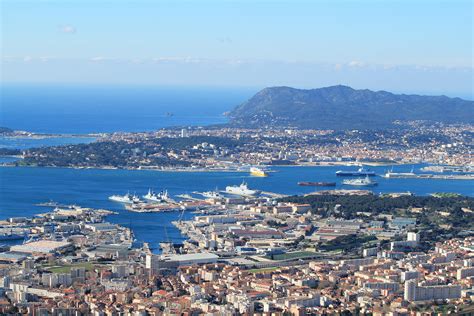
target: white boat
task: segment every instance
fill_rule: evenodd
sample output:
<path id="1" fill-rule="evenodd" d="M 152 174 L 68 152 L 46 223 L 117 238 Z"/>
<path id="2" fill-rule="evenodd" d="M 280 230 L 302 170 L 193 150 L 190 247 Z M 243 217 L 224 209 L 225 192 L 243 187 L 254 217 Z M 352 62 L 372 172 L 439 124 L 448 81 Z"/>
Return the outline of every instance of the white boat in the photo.
<path id="1" fill-rule="evenodd" d="M 226 192 L 231 194 L 245 196 L 256 196 L 260 194 L 261 192 L 261 190 L 255 190 L 249 189 L 247 184 L 246 184 L 244 180 L 239 186 L 227 186 L 226 188 Z"/>
<path id="2" fill-rule="evenodd" d="M 139 203 L 140 201 L 139 197 L 135 195 L 130 195 L 132 194 L 128 193 L 124 195 L 113 195 L 109 197 L 109 201 L 110 200 L 117 202 L 129 204 L 135 203 Z"/>
<path id="3" fill-rule="evenodd" d="M 377 184 L 377 182 L 373 181 L 369 178 L 369 176 L 364 177 L 366 178 L 348 179 L 344 180 L 343 183 L 344 185 L 357 186 L 376 186 Z"/>
<path id="4" fill-rule="evenodd" d="M 202 197 L 203 196 L 207 198 L 211 198 L 216 199 L 223 198 L 223 195 L 218 192 L 217 187 L 215 191 L 207 191 L 202 193 Z"/>

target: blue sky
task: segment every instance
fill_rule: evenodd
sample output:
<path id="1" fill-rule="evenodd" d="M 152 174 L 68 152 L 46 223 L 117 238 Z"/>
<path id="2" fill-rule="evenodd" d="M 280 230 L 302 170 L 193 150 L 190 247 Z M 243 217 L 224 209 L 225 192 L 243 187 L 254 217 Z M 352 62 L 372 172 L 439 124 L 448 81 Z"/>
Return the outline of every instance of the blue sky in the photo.
<path id="1" fill-rule="evenodd" d="M 210 1 L 91 1 L 83 0 L 39 1 L 3 0 L 1 4 L 2 36 L 2 82 L 122 83 L 127 84 L 205 85 L 251 86 L 290 85 L 302 87 L 315 87 L 340 83 L 356 87 L 411 92 L 455 93 L 468 94 L 473 88 L 473 1 Z"/>

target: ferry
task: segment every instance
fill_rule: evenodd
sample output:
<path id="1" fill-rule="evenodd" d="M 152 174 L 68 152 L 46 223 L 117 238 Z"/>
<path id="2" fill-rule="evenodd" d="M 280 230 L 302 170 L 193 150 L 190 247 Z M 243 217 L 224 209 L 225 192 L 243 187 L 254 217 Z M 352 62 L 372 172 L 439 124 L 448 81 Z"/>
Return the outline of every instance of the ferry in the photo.
<path id="1" fill-rule="evenodd" d="M 147 194 L 142 196 L 145 200 L 156 202 L 162 202 L 170 200 L 167 190 L 161 191 L 160 193 L 156 193 L 152 190 L 150 188 Z"/>
<path id="2" fill-rule="evenodd" d="M 135 203 L 139 203 L 140 201 L 139 197 L 134 194 L 135 195 L 132 195 L 129 193 L 126 194 L 122 196 L 120 195 L 113 195 L 109 197 L 109 201 L 110 200 L 117 202 L 129 204 Z"/>
<path id="3" fill-rule="evenodd" d="M 261 191 L 262 190 L 255 190 L 249 189 L 247 184 L 246 184 L 244 180 L 239 186 L 227 186 L 226 188 L 226 192 L 231 194 L 245 196 L 255 196 L 260 195 Z"/>
<path id="4" fill-rule="evenodd" d="M 343 181 L 344 186 L 345 185 L 356 186 L 376 186 L 377 184 L 377 182 L 373 181 L 368 177 L 370 176 L 366 176 L 366 178 L 348 179 Z"/>
<path id="5" fill-rule="evenodd" d="M 336 182 L 309 182 L 303 181 L 305 182 L 298 182 L 297 184 L 300 186 L 321 186 L 332 187 L 336 186 Z"/>
<path id="6" fill-rule="evenodd" d="M 357 170 L 351 171 L 346 171 L 342 170 L 336 171 L 336 176 L 374 176 L 376 175 L 375 172 L 364 168 L 362 167 Z"/>
<path id="7" fill-rule="evenodd" d="M 250 170 L 250 174 L 253 176 L 260 177 L 264 177 L 268 176 L 268 173 L 264 170 L 260 168 L 256 167 L 251 167 Z"/>

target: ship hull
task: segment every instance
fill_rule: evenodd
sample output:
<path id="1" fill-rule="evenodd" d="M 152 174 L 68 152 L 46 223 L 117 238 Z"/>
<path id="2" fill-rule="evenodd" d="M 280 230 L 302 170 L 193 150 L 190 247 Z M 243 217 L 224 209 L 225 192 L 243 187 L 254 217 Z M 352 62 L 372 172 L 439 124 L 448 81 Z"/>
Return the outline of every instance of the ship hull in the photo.
<path id="1" fill-rule="evenodd" d="M 336 174 L 336 176 L 360 176 L 358 177 L 365 176 L 369 176 L 369 177 L 377 175 L 373 172 L 360 172 L 342 171 L 337 171 Z"/>
<path id="2" fill-rule="evenodd" d="M 336 186 L 336 183 L 334 182 L 298 182 L 298 185 L 301 186 L 320 186 L 331 187 Z"/>

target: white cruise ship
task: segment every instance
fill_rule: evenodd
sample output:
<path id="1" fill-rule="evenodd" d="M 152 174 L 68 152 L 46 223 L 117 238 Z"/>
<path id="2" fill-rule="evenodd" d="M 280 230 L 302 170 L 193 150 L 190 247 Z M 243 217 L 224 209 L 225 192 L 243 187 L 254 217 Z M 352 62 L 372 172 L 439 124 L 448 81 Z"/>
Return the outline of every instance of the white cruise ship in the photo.
<path id="1" fill-rule="evenodd" d="M 260 194 L 261 192 L 261 190 L 255 190 L 249 189 L 247 184 L 244 182 L 238 186 L 227 186 L 226 188 L 226 192 L 231 194 L 245 196 L 256 196 Z"/>
<path id="2" fill-rule="evenodd" d="M 109 197 L 109 201 L 110 200 L 117 202 L 130 204 L 135 203 L 139 203 L 140 201 L 139 197 L 135 195 L 130 195 L 132 194 L 128 193 L 124 195 L 113 195 Z"/>

